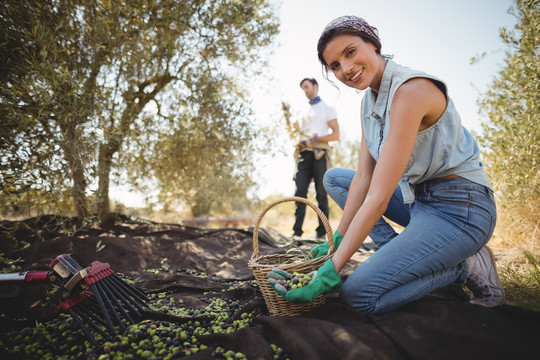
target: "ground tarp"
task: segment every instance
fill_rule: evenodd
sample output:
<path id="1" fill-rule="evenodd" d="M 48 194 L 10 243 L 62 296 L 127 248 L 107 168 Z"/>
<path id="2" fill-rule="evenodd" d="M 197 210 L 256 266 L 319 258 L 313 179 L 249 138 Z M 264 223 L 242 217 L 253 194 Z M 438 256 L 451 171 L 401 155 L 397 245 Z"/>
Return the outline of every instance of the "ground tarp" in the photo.
<path id="1" fill-rule="evenodd" d="M 491 309 L 469 304 L 461 291 L 451 288 L 446 288 L 385 315 L 373 316 L 360 313 L 342 304 L 336 294 L 329 296 L 326 304 L 299 317 L 270 317 L 257 287 L 249 285 L 254 276 L 246 265 L 253 251 L 252 228 L 207 229 L 171 224 L 161 224 L 131 220 L 124 218 L 122 222 L 102 228 L 92 228 L 69 235 L 42 219 L 27 220 L 26 226 L 13 222 L 1 222 L 0 227 L 0 242 L 6 244 L 11 236 L 30 244 L 26 249 L 6 253 L 9 258 L 22 258 L 24 269 L 45 269 L 57 255 L 67 253 L 82 265 L 96 260 L 108 263 L 114 271 L 128 276 L 135 281 L 135 286 L 148 293 L 165 292 L 194 308 L 206 306 L 204 301 L 210 290 L 228 300 L 241 303 L 241 312 L 249 311 L 255 314 L 252 326 L 227 334 L 200 335 L 200 342 L 208 345 L 209 349 L 190 356 L 194 359 L 212 358 L 213 350 L 219 346 L 245 354 L 248 359 L 274 359 L 271 344 L 277 344 L 292 359 L 526 359 L 540 356 L 540 313 L 505 305 Z M 36 305 L 42 298 L 48 284 L 0 283 L 0 325 L 2 332 L 54 318 L 59 312 L 53 307 L 44 308 Z M 259 249 L 264 255 L 284 252 L 294 244 L 270 229 L 261 229 L 259 236 Z M 358 253 L 341 275 L 345 278 L 369 253 Z M 147 318 L 160 318 L 160 313 L 148 312 Z M 230 281 L 239 281 L 239 286 L 231 290 Z M 151 271 L 151 269 L 175 269 L 168 272 Z M 183 321 L 182 319 L 164 316 L 171 321 Z M 300 247 L 308 248 L 313 245 L 299 243 Z M 199 277 L 196 273 L 205 273 L 207 277 Z"/>

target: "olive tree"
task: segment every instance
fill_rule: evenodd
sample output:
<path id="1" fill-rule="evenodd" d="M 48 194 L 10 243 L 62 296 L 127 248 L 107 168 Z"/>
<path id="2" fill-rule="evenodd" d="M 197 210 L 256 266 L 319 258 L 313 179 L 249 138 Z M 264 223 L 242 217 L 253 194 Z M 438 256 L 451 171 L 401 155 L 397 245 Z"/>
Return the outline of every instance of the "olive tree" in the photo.
<path id="1" fill-rule="evenodd" d="M 112 1 L 84 0 L 40 0 L 29 2 L 8 0 L 0 4 L 2 70 L 9 74 L 1 78 L 0 95 L 3 125 L 0 132 L 2 153 L 2 189 L 19 188 L 33 178 L 32 186 L 54 188 L 70 186 L 78 216 L 89 214 L 88 195 L 93 194 L 101 221 L 109 217 L 109 189 L 112 172 L 127 170 L 138 183 L 144 176 L 151 178 L 158 176 L 158 183 L 167 184 L 159 179 L 161 173 L 155 169 L 165 168 L 153 154 L 166 152 L 166 137 L 196 129 L 195 137 L 214 131 L 216 118 L 242 136 L 245 144 L 253 140 L 254 132 L 245 120 L 249 113 L 244 91 L 237 82 L 263 65 L 258 53 L 271 43 L 278 29 L 274 8 L 266 0 L 185 0 L 134 0 Z M 182 178 L 200 167 L 200 163 L 192 162 L 173 174 L 178 178 L 167 180 L 182 183 Z M 224 152 L 233 152 L 239 139 L 229 136 L 220 145 Z M 233 156 L 231 166 L 241 168 L 246 162 L 242 159 L 236 163 Z M 208 99 L 204 95 L 215 86 L 214 95 Z M 217 176 L 228 177 L 233 173 L 225 171 Z M 225 77 L 229 86 L 232 92 L 221 83 Z M 245 110 L 224 113 L 229 108 Z M 144 172 L 134 175 L 135 168 Z M 189 127 L 198 121 L 198 128 Z"/>
<path id="2" fill-rule="evenodd" d="M 540 51 L 540 0 L 515 0 L 515 4 L 510 11 L 517 17 L 517 22 L 513 30 L 502 28 L 499 36 L 508 47 L 504 60 L 504 66 L 498 73 L 486 92 L 479 101 L 480 109 L 487 119 L 482 123 L 482 136 L 479 140 L 484 149 L 484 159 L 489 177 L 493 183 L 503 207 L 512 207 L 516 205 L 527 208 L 518 217 L 532 221 L 533 227 L 540 223 L 540 215 L 538 211 L 540 204 Z"/>

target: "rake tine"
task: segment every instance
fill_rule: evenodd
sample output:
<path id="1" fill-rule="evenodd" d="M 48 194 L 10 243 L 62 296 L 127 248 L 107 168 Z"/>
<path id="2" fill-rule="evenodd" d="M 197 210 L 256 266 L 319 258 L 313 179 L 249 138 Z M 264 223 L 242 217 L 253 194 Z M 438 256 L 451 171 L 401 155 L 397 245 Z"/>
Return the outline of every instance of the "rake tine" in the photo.
<path id="1" fill-rule="evenodd" d="M 85 306 L 87 306 L 89 310 L 93 311 L 97 317 L 97 314 L 102 313 L 107 316 L 110 316 L 108 311 L 104 311 L 104 309 L 102 309 L 96 296 L 89 298 L 87 302 L 85 302 Z M 101 320 L 105 323 L 104 319 Z"/>
<path id="2" fill-rule="evenodd" d="M 71 310 L 75 313 L 88 324 L 89 324 L 106 339 L 108 336 L 97 323 L 94 322 L 91 315 L 89 315 L 83 311 L 82 312 L 82 307 L 78 305 L 76 305 L 69 310 Z"/>
<path id="3" fill-rule="evenodd" d="M 110 282 L 108 278 L 105 278 L 103 281 L 108 285 L 108 289 L 113 293 L 114 293 L 115 297 L 121 300 L 123 304 L 129 308 L 128 310 L 138 317 L 141 317 L 141 314 L 136 310 L 132 304 L 136 304 L 136 303 L 129 301 L 131 300 L 127 294 L 121 289 L 119 288 L 115 288 L 109 285 L 115 285 Z M 132 319 L 123 307 L 121 307 L 121 309 L 129 319 L 131 323 L 134 323 L 133 319 Z"/>
<path id="4" fill-rule="evenodd" d="M 61 301 L 57 308 L 68 312 L 79 326 L 85 334 L 92 342 L 97 348 L 101 348 L 99 344 L 93 336 L 85 325 L 83 321 L 84 320 L 91 324 L 92 324 L 87 317 L 83 315 L 78 312 L 77 307 L 83 302 L 91 297 L 92 293 L 86 291 L 75 295 L 65 301 Z"/>
<path id="5" fill-rule="evenodd" d="M 107 329 L 108 327 L 106 319 L 106 313 L 104 313 L 98 302 L 96 297 L 94 296 L 86 302 L 85 303 L 85 308 L 96 316 Z M 108 311 L 107 314 L 108 316 Z"/>
<path id="6" fill-rule="evenodd" d="M 61 302 L 60 306 L 71 315 L 95 346 L 99 348 L 99 344 L 90 332 L 89 327 L 94 329 L 105 338 L 116 335 L 118 327 L 125 331 L 127 323 L 135 323 L 134 318 L 141 318 L 148 298 L 145 294 L 120 278 L 110 269 L 109 264 L 96 261 L 92 262 L 88 267 L 84 269 L 68 255 L 58 256 L 51 266 L 56 271 L 61 271 L 64 278 L 68 278 L 71 273 L 71 278 L 65 286 L 65 290 L 72 291 L 82 280 L 91 291 L 84 291 L 73 294 L 71 298 L 65 302 Z M 67 287 L 71 282 L 73 286 Z"/>
<path id="7" fill-rule="evenodd" d="M 132 304 L 136 306 L 142 313 L 144 307 L 146 307 L 146 301 L 149 301 L 147 297 L 143 294 L 141 295 L 139 291 L 133 287 L 129 286 L 120 279 L 119 278 L 111 277 L 110 281 L 112 282 L 115 289 L 120 290 L 124 292 L 128 299 L 130 299 Z"/>
<path id="8" fill-rule="evenodd" d="M 110 301 L 112 301 L 111 304 L 114 303 L 118 309 L 119 310 L 127 317 L 129 322 L 133 324 L 133 319 L 130 317 L 122 306 L 113 292 L 113 290 L 107 286 L 106 278 L 105 278 L 101 280 L 104 284 L 100 284 L 101 288 L 103 289 Z M 122 326 L 124 330 L 125 328 L 124 324 L 120 321 Z"/>
<path id="9" fill-rule="evenodd" d="M 84 304 L 84 306 L 81 304 L 75 307 L 79 313 L 83 314 L 90 319 L 94 319 L 93 320 L 101 325 L 106 328 L 107 325 L 104 319 L 102 318 L 95 312 L 87 306 L 89 304 Z"/>
<path id="10" fill-rule="evenodd" d="M 85 334 L 97 348 L 100 348 L 100 345 L 87 328 L 77 314 L 72 308 L 69 308 L 68 311 L 72 317 Z"/>
<path id="11" fill-rule="evenodd" d="M 112 303 L 111 300 L 108 295 L 101 282 L 97 282 L 93 284 L 94 288 L 98 289 L 103 300 L 105 307 L 102 311 L 108 311 L 106 312 L 112 313 L 111 318 L 115 320 L 122 328 L 123 324 L 121 319 L 115 308 L 115 304 Z"/>
<path id="12" fill-rule="evenodd" d="M 117 311 L 116 310 L 122 308 L 118 301 L 113 295 L 110 291 L 108 287 L 104 284 L 102 279 L 101 281 L 95 284 L 100 290 L 103 298 L 104 298 L 106 303 L 108 303 L 109 307 L 108 309 L 112 312 L 120 327 L 124 330 L 125 326 Z"/>
<path id="13" fill-rule="evenodd" d="M 94 296 L 90 298 L 89 298 L 85 305 L 88 309 L 96 314 L 101 313 L 102 311 L 97 300 L 95 296 Z"/>
<path id="14" fill-rule="evenodd" d="M 111 276 L 104 279 L 109 285 L 113 289 L 124 296 L 126 300 L 134 305 L 136 305 L 139 310 L 143 311 L 143 307 L 147 305 L 146 304 L 137 292 L 131 290 L 136 289 L 129 286 L 120 279 Z"/>
<path id="15" fill-rule="evenodd" d="M 118 277 L 114 273 L 110 268 L 108 263 L 103 263 L 96 261 L 90 264 L 91 269 L 88 275 L 85 279 L 86 285 L 90 285 L 108 277 L 114 280 L 117 285 L 123 288 L 134 297 L 138 298 L 144 301 L 148 301 L 148 299 L 145 294 L 144 294 L 134 287 L 129 285 Z"/>
<path id="16" fill-rule="evenodd" d="M 109 302 L 113 298 L 117 306 L 122 306 L 115 297 L 117 289 L 122 289 L 128 296 L 124 298 L 129 302 L 138 307 L 142 311 L 142 305 L 145 305 L 144 300 L 148 301 L 148 298 L 141 292 L 128 284 L 115 275 L 113 271 L 110 268 L 108 263 L 103 263 L 96 261 L 90 264 L 90 270 L 87 277 L 85 279 L 86 284 L 90 286 L 97 285 L 98 288 L 105 290 L 105 288 L 110 291 L 109 295 L 111 299 L 109 299 L 106 293 L 102 291 L 100 294 L 102 298 Z M 109 304 L 112 311 L 115 308 L 110 304 Z M 118 318 L 118 313 L 114 315 Z"/>
<path id="17" fill-rule="evenodd" d="M 117 282 L 117 283 L 121 284 L 122 287 L 129 290 L 133 295 L 133 296 L 138 298 L 144 302 L 145 301 L 149 301 L 148 297 L 142 292 L 133 286 L 129 285 L 118 276 L 114 273 L 111 277 L 112 280 Z"/>
<path id="18" fill-rule="evenodd" d="M 116 330 L 115 332 L 114 326 L 108 312 L 101 295 L 97 286 L 97 282 L 91 285 L 90 286 L 90 287 L 99 304 L 101 310 L 104 315 L 109 329 L 112 333 L 114 335 L 116 335 Z"/>
<path id="19" fill-rule="evenodd" d="M 116 311 L 120 306 L 117 299 L 112 296 L 111 295 L 108 288 L 103 284 L 101 279 L 101 282 L 97 282 L 93 285 L 97 286 L 100 290 L 102 298 L 106 301 L 104 301 L 108 306 L 108 310 L 112 312 L 114 318 L 118 323 L 118 324 L 124 331 L 125 326 L 117 311 Z"/>

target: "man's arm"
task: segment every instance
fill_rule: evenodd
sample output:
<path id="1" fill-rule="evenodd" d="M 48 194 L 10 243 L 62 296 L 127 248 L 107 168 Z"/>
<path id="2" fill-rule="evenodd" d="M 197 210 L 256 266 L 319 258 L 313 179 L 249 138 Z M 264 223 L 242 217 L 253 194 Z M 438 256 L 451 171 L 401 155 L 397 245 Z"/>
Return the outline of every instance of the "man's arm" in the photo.
<path id="1" fill-rule="evenodd" d="M 328 125 L 332 131 L 330 134 L 322 136 L 314 136 L 311 140 L 312 144 L 314 142 L 320 142 L 327 143 L 331 141 L 338 141 L 340 137 L 340 131 L 338 122 L 336 117 L 336 119 L 328 120 Z"/>

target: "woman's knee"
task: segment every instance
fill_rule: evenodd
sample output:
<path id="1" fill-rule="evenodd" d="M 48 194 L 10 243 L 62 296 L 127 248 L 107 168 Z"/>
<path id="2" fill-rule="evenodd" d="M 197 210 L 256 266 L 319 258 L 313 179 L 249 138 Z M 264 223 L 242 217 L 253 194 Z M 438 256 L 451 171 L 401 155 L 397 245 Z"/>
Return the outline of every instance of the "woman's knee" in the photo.
<path id="1" fill-rule="evenodd" d="M 358 311 L 368 314 L 373 314 L 376 310 L 376 299 L 373 297 L 366 294 L 359 288 L 353 284 L 345 282 L 342 287 L 340 291 L 340 297 L 344 303 Z"/>
<path id="2" fill-rule="evenodd" d="M 328 191 L 329 187 L 331 187 L 335 185 L 335 178 L 336 168 L 330 168 L 324 173 L 323 180 L 323 184 L 326 190 Z"/>

